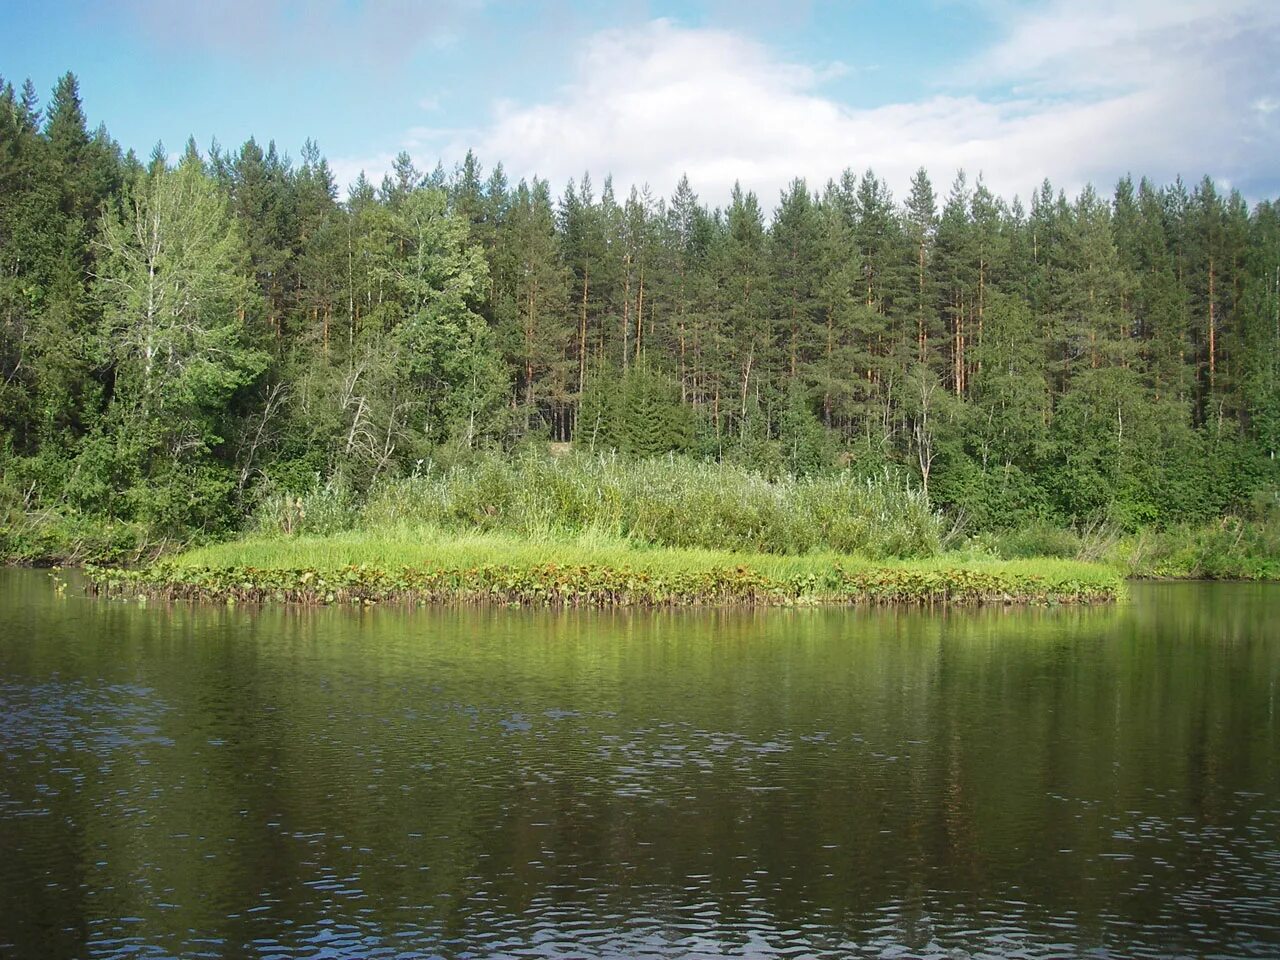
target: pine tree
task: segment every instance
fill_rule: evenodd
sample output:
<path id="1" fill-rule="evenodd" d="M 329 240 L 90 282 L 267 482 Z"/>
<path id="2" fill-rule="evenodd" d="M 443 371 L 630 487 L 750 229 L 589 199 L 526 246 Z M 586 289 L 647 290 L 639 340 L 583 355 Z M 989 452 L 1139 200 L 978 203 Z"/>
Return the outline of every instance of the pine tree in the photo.
<path id="1" fill-rule="evenodd" d="M 573 436 L 575 446 L 594 451 L 616 450 L 623 444 L 621 421 L 622 397 L 619 388 L 619 371 L 606 361 L 602 361 L 592 367 L 582 393 Z"/>
<path id="2" fill-rule="evenodd" d="M 500 322 L 505 320 L 508 349 L 518 369 L 517 387 L 527 423 L 540 420 L 551 428 L 558 439 L 568 436 L 570 396 L 570 323 L 568 305 L 568 275 L 563 266 L 547 182 L 536 180 L 532 184 L 522 181 L 515 190 L 502 241 L 507 255 L 499 292 Z"/>
<path id="3" fill-rule="evenodd" d="M 274 143 L 269 143 L 265 153 L 252 137 L 244 145 L 229 165 L 227 172 L 233 212 L 244 233 L 258 288 L 263 293 L 266 309 L 265 322 L 281 346 L 286 331 L 285 324 L 296 281 L 293 268 L 294 242 L 297 228 L 288 165 L 277 153 Z"/>
<path id="4" fill-rule="evenodd" d="M 942 297 L 942 311 L 949 337 L 949 368 L 945 379 L 956 396 L 965 395 L 968 360 L 966 351 L 969 335 L 969 321 L 973 306 L 976 277 L 973 232 L 969 214 L 971 199 L 966 176 L 961 170 L 954 181 L 939 222 L 936 241 L 939 287 Z"/>
<path id="5" fill-rule="evenodd" d="M 727 217 L 727 235 L 721 251 L 717 283 L 723 299 L 720 309 L 727 321 L 726 326 L 723 383 L 735 385 L 732 411 L 739 420 L 746 419 L 749 402 L 754 398 L 758 405 L 763 370 L 767 371 L 772 364 L 773 356 L 770 322 L 770 298 L 766 238 L 762 213 L 756 196 L 735 184 Z M 720 397 L 713 399 L 717 423 L 721 414 Z"/>
<path id="6" fill-rule="evenodd" d="M 576 356 L 576 391 L 579 407 L 583 400 L 589 364 L 589 345 L 592 341 L 593 316 L 598 312 L 598 289 L 593 293 L 593 282 L 597 281 L 603 238 L 597 210 L 594 205 L 590 177 L 584 173 L 581 190 L 570 179 L 560 202 L 558 226 L 563 237 L 564 254 L 571 273 L 572 298 L 577 320 L 577 330 L 574 352 Z"/>
<path id="7" fill-rule="evenodd" d="M 930 361 L 930 345 L 939 335 L 936 325 L 936 311 L 938 296 L 933 271 L 933 247 L 938 224 L 938 218 L 935 195 L 927 172 L 921 167 L 913 177 L 905 212 L 906 233 L 910 246 L 910 272 L 912 280 L 907 286 L 904 305 L 914 317 L 916 334 L 916 359 L 923 364 Z"/>
<path id="8" fill-rule="evenodd" d="M 671 452 L 682 452 L 688 449 L 692 440 L 692 419 L 688 408 L 680 402 L 675 384 L 640 364 L 629 369 L 623 377 L 619 390 L 621 401 L 618 413 L 619 432 L 619 448 L 635 457 L 652 457 Z"/>
<path id="9" fill-rule="evenodd" d="M 1248 276 L 1245 282 L 1241 305 L 1241 350 L 1245 358 L 1242 374 L 1242 401 L 1245 424 L 1263 452 L 1273 463 L 1280 454 L 1280 209 L 1275 202 L 1265 202 L 1257 208 L 1250 222 Z"/>

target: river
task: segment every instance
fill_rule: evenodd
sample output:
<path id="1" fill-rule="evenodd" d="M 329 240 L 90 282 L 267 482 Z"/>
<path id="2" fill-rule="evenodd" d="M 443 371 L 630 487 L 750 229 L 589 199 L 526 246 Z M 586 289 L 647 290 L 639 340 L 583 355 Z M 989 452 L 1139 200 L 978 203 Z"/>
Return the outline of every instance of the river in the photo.
<path id="1" fill-rule="evenodd" d="M 320 609 L 172 606 L 92 600 L 43 571 L 0 569 L 0 957 L 100 957 L 1051 957 L 1280 956 L 1280 585 L 1139 584 L 1123 605 L 1074 609 L 545 612 L 491 608 Z"/>

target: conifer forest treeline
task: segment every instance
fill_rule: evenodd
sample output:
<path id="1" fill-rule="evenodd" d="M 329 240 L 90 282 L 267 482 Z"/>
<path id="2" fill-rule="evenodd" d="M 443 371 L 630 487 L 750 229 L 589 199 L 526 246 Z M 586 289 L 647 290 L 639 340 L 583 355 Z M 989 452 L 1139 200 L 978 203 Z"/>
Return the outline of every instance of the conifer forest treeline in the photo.
<path id="1" fill-rule="evenodd" d="M 897 476 L 974 529 L 1105 520 L 1129 529 L 1209 520 L 1273 496 L 1280 435 L 1280 204 L 1247 201 L 1209 179 L 1161 184 L 1124 177 L 1108 195 L 1089 187 L 1070 197 L 1046 183 L 1025 201 L 1004 199 L 964 172 L 936 185 L 922 167 L 900 197 L 872 172 L 849 171 L 825 185 L 796 180 L 777 198 L 734 189 L 727 207 L 709 208 L 682 179 L 669 198 L 586 174 L 562 187 L 509 177 L 470 154 L 453 170 L 421 171 L 402 153 L 390 177 L 341 189 L 314 143 L 294 158 L 251 140 L 235 150 L 189 146 L 175 164 L 161 147 L 143 161 L 88 123 L 71 73 L 42 104 L 30 83 L 0 89 L 0 496 L 10 509 L 114 518 L 173 532 L 234 530 L 264 499 L 341 478 L 355 490 L 435 464 L 556 444 L 632 458 L 676 453 L 778 476 L 844 471 Z"/>

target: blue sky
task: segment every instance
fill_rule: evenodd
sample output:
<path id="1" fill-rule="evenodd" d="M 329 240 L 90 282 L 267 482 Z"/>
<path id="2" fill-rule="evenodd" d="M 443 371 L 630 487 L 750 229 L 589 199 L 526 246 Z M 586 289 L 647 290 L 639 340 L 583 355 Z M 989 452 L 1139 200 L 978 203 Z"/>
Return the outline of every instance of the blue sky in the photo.
<path id="1" fill-rule="evenodd" d="M 941 193 L 961 166 L 1007 196 L 1025 195 L 1045 177 L 1072 192 L 1091 180 L 1107 191 L 1126 170 L 1163 180 L 1209 174 L 1257 199 L 1280 192 L 1280 4 L 1241 0 L 1042 0 L 920 0 L 900 3 L 745 0 L 698 3 L 471 0 L 239 0 L 186 4 L 171 0 L 48 0 L 40 4 L 0 0 L 0 75 L 17 80 L 30 76 L 44 96 L 66 68 L 78 74 L 89 119 L 144 156 L 158 139 L 177 152 L 188 137 L 235 147 L 251 134 L 296 156 L 305 137 L 316 138 L 344 185 L 362 168 L 377 179 L 400 149 L 410 150 L 420 168 L 453 164 L 472 146 L 486 165 L 502 159 L 512 177 L 540 174 L 558 184 L 584 170 L 669 193 L 682 171 L 709 202 L 720 203 L 736 179 L 771 201 L 791 176 L 804 175 L 816 186 L 846 167 L 877 169 L 900 195 L 915 167 L 928 166 Z"/>

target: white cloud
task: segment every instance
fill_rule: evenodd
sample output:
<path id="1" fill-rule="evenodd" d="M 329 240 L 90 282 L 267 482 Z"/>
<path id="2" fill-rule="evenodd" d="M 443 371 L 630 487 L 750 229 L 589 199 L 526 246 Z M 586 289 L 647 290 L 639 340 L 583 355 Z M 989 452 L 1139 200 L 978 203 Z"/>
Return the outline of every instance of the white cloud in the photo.
<path id="1" fill-rule="evenodd" d="M 662 19 L 640 28 L 597 32 L 580 49 L 570 83 L 543 103 L 496 102 L 488 122 L 469 131 L 412 137 L 426 154 L 455 160 L 472 146 L 486 163 L 502 160 L 512 178 L 536 173 L 558 183 L 589 169 L 597 181 L 611 171 L 619 188 L 649 182 L 657 192 L 669 192 L 683 171 L 708 202 L 723 202 L 734 179 L 757 191 L 768 205 L 792 176 L 803 175 L 816 188 L 846 167 L 875 169 L 901 194 L 913 170 L 925 164 L 943 191 L 957 167 L 984 174 L 989 185 L 1007 195 L 1027 192 L 1046 176 L 1071 191 L 1091 180 L 1105 188 L 1126 171 L 1163 178 L 1209 174 L 1240 184 L 1273 183 L 1280 140 L 1255 120 L 1280 84 L 1273 53 L 1280 41 L 1280 12 L 1252 0 L 1222 0 L 1173 3 L 1140 0 L 1121 6 L 1094 0 L 1055 0 L 1015 17 L 1008 35 L 954 78 L 948 91 L 922 100 L 864 109 L 848 108 L 822 92 L 834 68 L 783 61 L 764 44 L 728 30 L 686 28 Z"/>
<path id="2" fill-rule="evenodd" d="M 1012 80 L 1062 91 L 1074 89 L 1103 89 L 1120 85 L 1148 86 L 1176 80 L 1186 70 L 1222 66 L 1214 62 L 1219 55 L 1234 56 L 1230 48 L 1254 33 L 1270 34 L 1273 40 L 1280 23 L 1280 7 L 1256 0 L 1124 0 L 1053 0 L 1030 7 L 1005 10 L 1003 17 L 1011 24 L 1005 38 L 965 67 L 969 76 Z"/>

